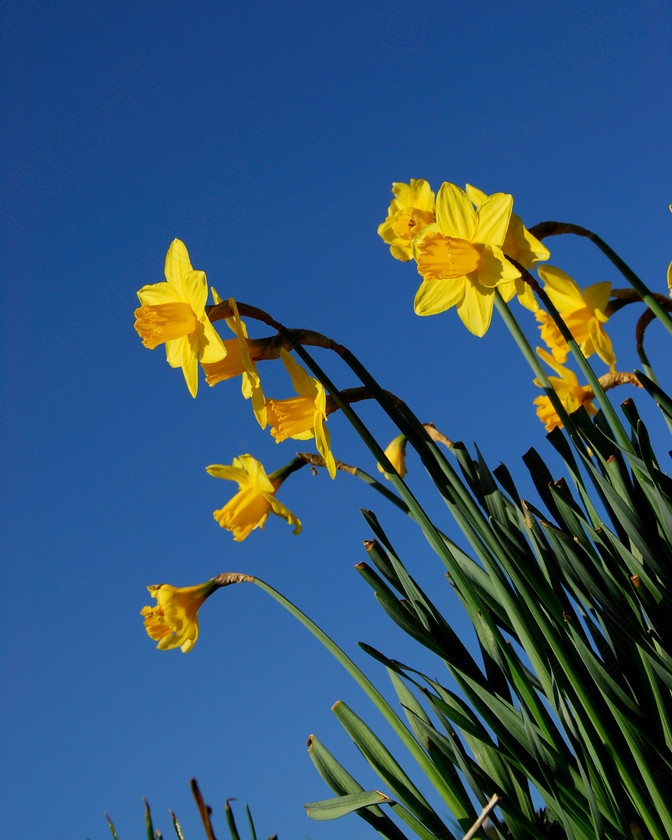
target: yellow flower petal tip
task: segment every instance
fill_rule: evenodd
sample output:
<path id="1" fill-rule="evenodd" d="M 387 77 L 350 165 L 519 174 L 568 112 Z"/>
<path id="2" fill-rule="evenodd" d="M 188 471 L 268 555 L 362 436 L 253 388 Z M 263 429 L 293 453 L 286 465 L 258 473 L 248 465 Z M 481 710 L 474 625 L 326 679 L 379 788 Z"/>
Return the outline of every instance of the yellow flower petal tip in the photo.
<path id="1" fill-rule="evenodd" d="M 231 531 L 235 541 L 242 541 L 256 528 L 262 528 L 270 512 L 284 519 L 290 524 L 294 526 L 294 534 L 300 534 L 301 524 L 298 518 L 274 497 L 284 478 L 282 469 L 268 476 L 261 463 L 248 453 L 234 459 L 232 465 L 213 465 L 206 467 L 207 472 L 215 477 L 236 481 L 239 486 L 239 491 L 222 509 L 214 511 L 214 517 L 221 527 Z"/>
<path id="2" fill-rule="evenodd" d="M 378 228 L 378 234 L 390 248 L 392 256 L 401 261 L 409 261 L 412 257 L 412 244 L 415 237 L 425 226 L 435 221 L 434 203 L 436 198 L 427 181 L 420 179 L 411 179 L 410 184 L 402 183 L 394 183 L 392 189 L 394 197 L 390 205 L 387 218 Z"/>
<path id="3" fill-rule="evenodd" d="M 400 477 L 403 479 L 407 472 L 405 461 L 407 439 L 405 435 L 401 434 L 392 440 L 385 450 L 385 454 L 388 459 Z M 390 477 L 385 471 L 381 465 L 377 464 L 378 471 L 383 473 L 388 480 Z"/>
<path id="4" fill-rule="evenodd" d="M 476 209 L 468 194 L 455 185 L 444 183 L 440 189 L 436 202 L 436 222 L 423 228 L 413 239 L 413 250 L 419 272 L 423 280 L 415 298 L 414 307 L 416 314 L 423 316 L 437 314 L 455 306 L 462 321 L 474 335 L 483 336 L 490 325 L 494 303 L 494 289 L 520 278 L 520 273 L 506 258 L 502 249 L 511 216 L 513 200 L 510 195 L 498 193 L 484 197 Z"/>
<path id="5" fill-rule="evenodd" d="M 213 579 L 203 584 L 184 588 L 180 588 L 165 584 L 147 587 L 151 596 L 157 600 L 156 606 L 146 606 L 141 610 L 146 631 L 151 638 L 158 642 L 157 648 L 163 650 L 179 647 L 185 654 L 193 647 L 198 637 L 199 628 L 198 621 L 198 611 L 205 600 L 214 592 L 218 585 Z"/>
<path id="6" fill-rule="evenodd" d="M 168 250 L 165 265 L 166 282 L 145 286 L 137 292 L 141 306 L 135 310 L 135 328 L 142 339 L 143 346 L 153 349 L 165 342 L 168 363 L 173 367 L 181 367 L 190 393 L 196 397 L 198 382 L 198 362 L 213 363 L 222 360 L 226 355 L 227 350 L 207 316 L 205 309 L 208 292 L 205 272 L 193 270 L 186 247 L 180 240 L 175 239 Z"/>

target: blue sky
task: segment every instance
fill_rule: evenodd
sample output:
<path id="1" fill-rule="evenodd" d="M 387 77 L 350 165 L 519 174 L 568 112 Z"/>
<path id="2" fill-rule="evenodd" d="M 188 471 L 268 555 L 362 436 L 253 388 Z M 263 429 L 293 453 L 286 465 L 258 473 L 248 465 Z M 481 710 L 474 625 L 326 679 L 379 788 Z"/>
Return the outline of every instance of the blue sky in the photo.
<path id="1" fill-rule="evenodd" d="M 96 839 L 108 836 L 103 811 L 109 811 L 123 840 L 142 833 L 142 796 L 146 796 L 166 837 L 172 807 L 191 837 L 201 836 L 187 781 L 197 776 L 223 838 L 225 797 L 249 801 L 261 836 L 326 838 L 371 836 L 355 816 L 334 825 L 309 822 L 300 804 L 329 796 L 305 754 L 305 739 L 312 731 L 371 787 L 377 786 L 329 710 L 341 698 L 385 734 L 367 700 L 301 627 L 255 587 L 235 587 L 217 593 L 201 612 L 201 637 L 191 654 L 156 652 L 138 617 L 150 583 L 195 584 L 224 571 L 245 571 L 265 578 L 318 620 L 377 682 L 387 677 L 354 647 L 362 639 L 400 659 L 422 662 L 422 654 L 388 623 L 353 566 L 365 557 L 361 542 L 370 536 L 358 508 L 375 508 L 404 560 L 468 635 L 437 560 L 410 524 L 351 476 L 313 477 L 304 469 L 282 486 L 282 500 L 305 524 L 299 538 L 278 518 L 239 545 L 211 519 L 234 487 L 206 475 L 204 467 L 250 451 L 271 471 L 293 457 L 293 441 L 278 447 L 255 423 L 235 381 L 189 396 L 181 373 L 168 367 L 163 350 L 147 351 L 132 328 L 137 288 L 162 280 L 166 248 L 178 236 L 219 293 L 259 306 L 289 326 L 317 329 L 352 348 L 379 380 L 452 438 L 478 442 L 493 467 L 502 459 L 524 484 L 521 456 L 532 444 L 544 451 L 543 429 L 534 415 L 532 377 L 499 322 L 480 341 L 466 332 L 454 311 L 421 320 L 411 309 L 419 278 L 413 264 L 396 263 L 375 233 L 389 206 L 391 182 L 420 178 L 513 193 L 515 210 L 528 225 L 550 218 L 596 229 L 656 291 L 664 291 L 671 246 L 669 3 L 393 2 L 314 4 L 171 2 L 98 4 L 7 0 L 0 7 L 0 43 L 8 81 L 2 91 L 4 149 L 0 204 L 4 232 L 2 432 L 4 471 L 4 541 L 2 754 L 10 757 L 2 787 L 4 836 Z M 614 269 L 584 242 L 552 240 L 552 260 L 585 286 L 603 279 L 624 286 Z M 335 456 L 372 471 L 371 457 L 337 414 L 329 423 Z M 621 370 L 635 367 L 633 314 L 623 311 L 610 326 Z M 409 478 L 443 528 L 452 528 L 412 459 Z M 653 326 L 648 345 L 663 385 L 672 386 L 661 332 Z M 395 430 L 371 405 L 360 412 L 385 445 Z M 261 369 L 278 398 L 292 394 L 276 365 Z M 343 366 L 320 357 L 341 388 L 356 384 Z"/>

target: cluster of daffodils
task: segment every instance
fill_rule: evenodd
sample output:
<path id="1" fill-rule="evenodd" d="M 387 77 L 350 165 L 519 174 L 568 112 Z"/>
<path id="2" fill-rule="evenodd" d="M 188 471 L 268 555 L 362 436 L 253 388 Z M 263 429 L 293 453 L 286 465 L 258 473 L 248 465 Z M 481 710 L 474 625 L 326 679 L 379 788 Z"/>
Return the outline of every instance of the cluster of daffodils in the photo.
<path id="1" fill-rule="evenodd" d="M 555 308 L 565 328 L 586 358 L 596 353 L 614 375 L 616 361 L 611 341 L 604 328 L 610 313 L 611 283 L 602 281 L 582 290 L 574 280 L 558 268 L 539 264 L 550 259 L 550 252 L 512 211 L 513 196 L 501 193 L 488 195 L 468 184 L 464 190 L 454 184 L 443 183 L 436 197 L 426 180 L 392 184 L 393 198 L 386 218 L 377 231 L 396 259 L 403 261 L 415 260 L 422 281 L 415 296 L 415 313 L 422 316 L 438 314 L 454 307 L 467 330 L 482 338 L 490 326 L 496 295 L 506 304 L 515 297 L 521 305 L 535 314 L 546 349 L 536 348 L 539 355 L 557 375 L 547 378 L 565 411 L 571 413 L 584 405 L 589 414 L 596 413 L 593 388 L 579 385 L 576 375 L 564 364 L 571 349 L 556 317 L 541 308 L 535 290 L 538 285 L 530 272 L 536 269 L 545 286 L 543 291 Z M 563 424 L 548 395 L 536 398 L 537 414 L 548 431 Z M 607 382 L 624 382 L 622 375 Z M 534 384 L 544 387 L 538 378 Z"/>
<path id="2" fill-rule="evenodd" d="M 253 412 L 262 429 L 269 426 L 273 437 L 278 442 L 291 438 L 303 440 L 314 438 L 331 476 L 335 476 L 335 461 L 331 452 L 329 433 L 325 426 L 328 412 L 325 388 L 308 374 L 286 350 L 273 348 L 273 339 L 249 339 L 235 300 L 229 299 L 228 304 L 233 314 L 224 320 L 235 337 L 222 340 L 206 313 L 208 291 L 205 272 L 193 270 L 185 244 L 176 239 L 169 248 L 165 264 L 165 282 L 145 286 L 137 293 L 141 306 L 135 310 L 135 326 L 144 346 L 153 349 L 165 343 L 167 361 L 173 367 L 182 369 L 188 389 L 193 397 L 197 396 L 199 362 L 210 386 L 240 375 L 242 379 L 242 395 L 251 401 Z M 250 455 L 242 455 L 229 466 L 217 465 L 206 468 L 211 475 L 236 481 L 241 489 L 222 510 L 215 511 L 215 519 L 234 534 L 234 539 L 242 541 L 254 528 L 262 527 L 269 513 L 274 513 L 296 526 L 295 534 L 301 529 L 298 519 L 275 499 L 275 494 L 285 476 L 282 469 L 268 476 L 259 462 Z M 298 395 L 288 399 L 266 399 L 257 368 L 258 360 L 281 358 Z M 223 302 L 213 288 L 214 304 Z"/>
<path id="3" fill-rule="evenodd" d="M 539 418 L 549 432 L 563 425 L 563 418 L 582 407 L 591 415 L 596 414 L 594 387 L 580 383 L 576 374 L 564 365 L 571 351 L 586 358 L 596 354 L 610 370 L 592 383 L 603 390 L 625 383 L 639 384 L 634 374 L 616 373 L 613 346 L 605 330 L 610 314 L 624 304 L 624 290 L 613 291 L 609 282 L 599 282 L 583 289 L 561 269 L 545 264 L 551 253 L 513 211 L 513 196 L 502 193 L 488 195 L 468 184 L 465 189 L 444 182 L 436 196 L 425 179 L 393 184 L 393 199 L 378 232 L 397 261 L 415 261 L 421 279 L 413 307 L 420 316 L 435 315 L 455 307 L 462 322 L 476 336 L 483 337 L 490 325 L 495 305 L 516 323 L 506 304 L 515 299 L 536 318 L 546 350 L 537 346 L 537 354 L 556 375 L 547 376 L 539 362 L 534 360 L 535 383 L 547 393 L 534 400 Z M 251 402 L 253 414 L 262 430 L 268 428 L 275 441 L 314 439 L 323 465 L 334 479 L 337 469 L 326 424 L 329 414 L 336 410 L 335 398 L 327 395 L 323 384 L 301 367 L 289 352 L 298 342 L 268 316 L 261 319 L 278 326 L 278 334 L 265 339 L 251 339 L 233 297 L 224 302 L 213 288 L 213 306 L 208 306 L 208 287 L 204 271 L 193 270 L 185 244 L 176 239 L 170 246 L 165 263 L 165 282 L 144 286 L 138 293 L 135 327 L 145 347 L 153 349 L 164 343 L 169 366 L 182 369 L 189 393 L 196 398 L 200 366 L 210 386 L 241 375 L 243 397 Z M 237 483 L 238 491 L 213 517 L 240 542 L 265 523 L 271 513 L 290 524 L 298 535 L 301 521 L 275 497 L 284 480 L 307 461 L 298 457 L 269 475 L 251 454 L 242 454 L 229 465 L 211 465 L 206 468 L 210 475 Z M 148 587 L 157 604 L 142 610 L 148 635 L 163 649 L 190 650 L 198 637 L 198 607 L 223 583 L 214 581 L 182 589 L 167 585 Z M 290 379 L 296 395 L 282 400 L 265 397 L 257 364 L 268 360 L 280 360 Z M 401 434 L 385 449 L 386 465 L 380 472 L 392 469 L 400 480 L 405 476 L 406 436 Z M 222 338 L 212 322 L 223 318 L 232 335 Z M 453 445 L 429 423 L 424 426 L 433 439 Z M 243 312 L 258 318 L 260 311 L 249 307 Z M 672 263 L 667 278 L 672 294 Z M 543 289 L 531 272 L 537 270 Z M 348 399 L 367 398 L 350 394 Z"/>

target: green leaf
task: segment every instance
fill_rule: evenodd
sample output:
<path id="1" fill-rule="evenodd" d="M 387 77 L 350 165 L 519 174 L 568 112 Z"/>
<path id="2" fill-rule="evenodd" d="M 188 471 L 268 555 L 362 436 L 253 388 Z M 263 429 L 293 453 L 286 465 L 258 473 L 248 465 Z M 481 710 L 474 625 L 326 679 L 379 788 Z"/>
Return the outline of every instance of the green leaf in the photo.
<path id="1" fill-rule="evenodd" d="M 446 832 L 446 837 L 452 836 L 446 827 L 389 751 L 364 722 L 343 702 L 339 700 L 332 709 L 336 716 L 371 766 L 389 788 L 396 799 L 403 805 L 432 832 L 441 836 Z"/>
<path id="2" fill-rule="evenodd" d="M 225 814 L 227 821 L 232 840 L 240 840 L 239 834 L 237 828 L 233 812 L 229 804 L 232 800 L 228 799 L 225 802 Z"/>
<path id="3" fill-rule="evenodd" d="M 339 818 L 365 807 L 394 802 L 389 797 L 378 791 L 364 791 L 304 805 L 308 817 L 317 821 L 327 821 Z"/>
<path id="4" fill-rule="evenodd" d="M 105 816 L 108 822 L 109 827 L 114 840 L 119 840 L 115 827 L 112 821 L 108 815 L 105 811 Z"/>
<path id="5" fill-rule="evenodd" d="M 256 833 L 250 810 L 246 802 L 245 808 L 249 826 L 250 832 L 251 840 L 257 840 Z"/>
<path id="6" fill-rule="evenodd" d="M 330 788 L 340 796 L 363 792 L 363 788 L 342 766 L 313 734 L 308 738 L 308 753 L 319 774 Z M 391 819 L 377 805 L 357 811 L 357 814 L 367 822 L 380 834 L 390 840 L 408 840 L 405 836 Z"/>

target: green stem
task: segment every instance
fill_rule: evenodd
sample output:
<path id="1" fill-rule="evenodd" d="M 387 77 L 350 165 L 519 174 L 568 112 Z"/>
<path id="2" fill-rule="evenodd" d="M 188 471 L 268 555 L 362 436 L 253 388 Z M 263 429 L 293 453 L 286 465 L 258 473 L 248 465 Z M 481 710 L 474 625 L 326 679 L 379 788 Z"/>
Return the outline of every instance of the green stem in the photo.
<path id="1" fill-rule="evenodd" d="M 462 810 L 461 803 L 458 803 L 435 766 L 396 713 L 369 679 L 347 655 L 322 629 L 297 607 L 280 593 L 264 581 L 256 577 L 246 578 L 272 597 L 312 633 L 354 679 L 378 709 L 411 753 L 434 786 L 439 791 L 450 808 L 461 814 Z M 452 834 L 446 833 L 446 840 L 455 840 Z"/>
<path id="2" fill-rule="evenodd" d="M 575 424 L 566 410 L 550 381 L 537 355 L 533 350 L 515 317 L 497 289 L 495 289 L 495 304 L 499 313 L 521 352 L 531 368 L 535 376 L 539 381 L 545 393 L 549 398 L 562 424 L 577 439 Z"/>

